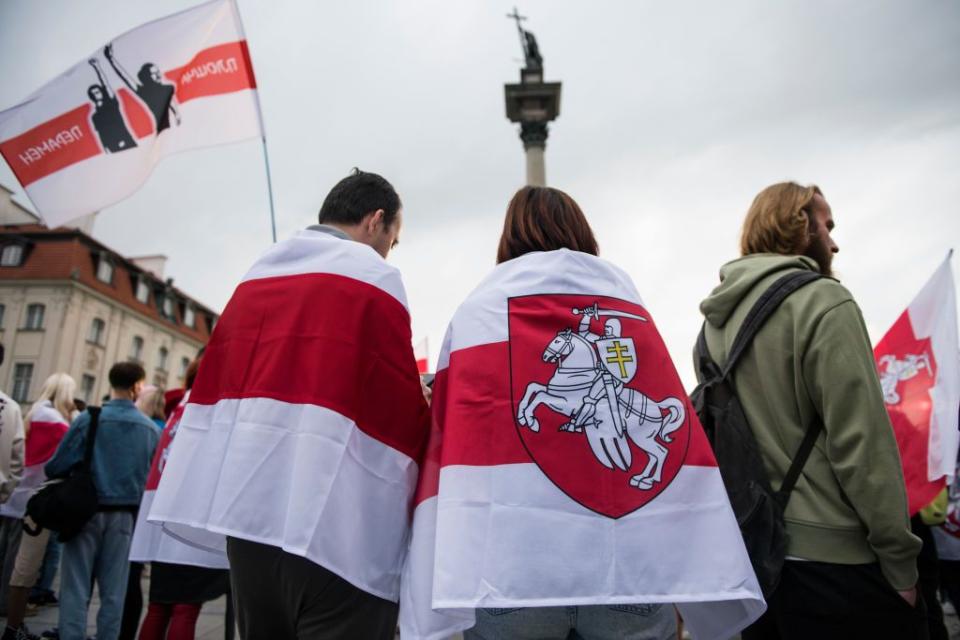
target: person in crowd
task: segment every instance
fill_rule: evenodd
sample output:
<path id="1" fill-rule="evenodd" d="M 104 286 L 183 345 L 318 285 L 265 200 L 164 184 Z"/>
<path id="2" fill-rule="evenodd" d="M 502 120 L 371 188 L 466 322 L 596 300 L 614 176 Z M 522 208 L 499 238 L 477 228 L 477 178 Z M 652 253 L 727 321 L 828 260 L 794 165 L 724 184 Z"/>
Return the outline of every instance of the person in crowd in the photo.
<path id="1" fill-rule="evenodd" d="M 151 419 L 161 432 L 165 425 L 166 418 L 165 413 L 165 393 L 163 389 L 154 385 L 146 385 L 138 397 L 135 404 L 138 410 Z"/>
<path id="2" fill-rule="evenodd" d="M 111 390 L 110 399 L 102 408 L 94 443 L 91 469 L 98 496 L 99 509 L 78 534 L 64 544 L 61 577 L 59 632 L 61 640 L 85 640 L 88 608 L 92 584 L 96 583 L 100 599 L 96 637 L 100 640 L 116 640 L 118 636 L 129 569 L 127 560 L 134 521 L 134 515 L 139 505 L 153 453 L 158 441 L 157 427 L 135 407 L 134 402 L 144 384 L 145 371 L 138 363 L 122 362 L 113 365 L 108 374 Z M 54 478 L 65 477 L 75 465 L 82 461 L 90 424 L 90 414 L 86 411 L 74 420 L 55 453 L 45 467 L 47 475 Z"/>
<path id="3" fill-rule="evenodd" d="M 25 451 L 25 439 L 24 426 L 20 407 L 12 398 L 0 390 L 0 562 L 2 566 L 0 577 L 3 586 L 0 591 L 0 615 L 6 615 L 6 586 L 12 573 L 17 551 L 22 533 L 22 514 L 15 509 L 8 509 L 7 504 L 21 480 L 23 472 Z M 0 365 L 4 358 L 4 348 L 0 343 Z"/>
<path id="4" fill-rule="evenodd" d="M 171 530 L 191 528 L 201 539 L 227 531 L 226 548 L 241 638 L 356 638 L 391 640 L 396 634 L 400 569 L 409 533 L 409 508 L 416 482 L 416 466 L 429 431 L 428 408 L 416 368 L 404 291 L 399 271 L 384 260 L 398 241 L 402 222 L 401 200 L 392 185 L 380 175 L 356 170 L 332 188 L 319 211 L 319 223 L 268 250 L 252 267 L 229 301 L 207 348 L 152 505 L 151 515 Z M 212 420 L 211 409 L 218 411 L 228 405 L 230 418 Z"/>
<path id="5" fill-rule="evenodd" d="M 944 614 L 938 593 L 941 580 L 940 572 L 939 551 L 935 538 L 934 530 L 944 524 L 948 505 L 948 491 L 945 489 L 911 518 L 911 532 L 922 540 L 922 547 L 917 559 L 918 573 L 918 588 L 927 610 L 927 626 L 930 640 L 948 640 L 948 632 L 944 620 Z"/>
<path id="6" fill-rule="evenodd" d="M 617 606 L 597 605 L 538 607 L 499 609 L 477 609 L 476 625 L 464 632 L 464 640 L 483 640 L 536 637 L 562 640 L 566 638 L 617 638 L 625 640 L 665 640 L 675 638 L 677 631 L 676 611 L 671 604 L 637 604 Z M 531 253 L 567 249 L 592 256 L 599 256 L 599 247 L 588 221 L 576 201 L 563 191 L 547 187 L 525 187 L 517 192 L 509 203 L 496 257 L 498 265 Z M 488 531 L 481 534 L 493 538 L 497 537 L 496 531 Z"/>
<path id="7" fill-rule="evenodd" d="M 831 208 L 819 187 L 786 182 L 767 187 L 754 199 L 742 227 L 741 257 L 720 268 L 720 284 L 701 304 L 708 350 L 714 362 L 723 363 L 750 307 L 772 283 L 791 270 L 818 271 L 826 276 L 799 289 L 784 301 L 758 333 L 733 373 L 733 384 L 757 443 L 772 487 L 779 488 L 809 426 L 820 420 L 823 428 L 786 506 L 787 559 L 777 589 L 768 600 L 768 612 L 742 635 L 744 639 L 887 637 L 904 639 L 925 637 L 922 602 L 918 606 L 917 557 L 921 543 L 910 531 L 904 482 L 897 445 L 884 404 L 869 337 L 859 308 L 849 291 L 832 275 L 832 259 L 839 249 L 831 234 L 835 225 Z"/>
<path id="8" fill-rule="evenodd" d="M 139 640 L 193 640 L 197 621 L 203 603 L 217 598 L 229 592 L 229 576 L 224 557 L 203 552 L 163 533 L 160 526 L 146 521 L 145 516 L 152 500 L 151 490 L 162 474 L 167 449 L 171 446 L 199 366 L 199 357 L 188 366 L 185 378 L 185 391 L 180 406 L 168 422 L 155 455 L 131 549 L 131 559 L 151 562 L 149 601 L 147 613 L 140 628 Z M 231 619 L 226 622 L 229 628 L 235 623 Z"/>
<path id="9" fill-rule="evenodd" d="M 26 438 L 25 470 L 23 480 L 6 506 L 14 508 L 23 519 L 27 502 L 45 480 L 44 464 L 50 460 L 67 431 L 75 409 L 73 398 L 76 388 L 75 380 L 66 373 L 55 373 L 46 380 L 38 397 L 24 419 Z M 13 640 L 26 637 L 29 633 L 22 627 L 31 588 L 35 585 L 52 534 L 49 530 L 37 527 L 27 515 L 24 520 L 23 533 L 10 579 L 7 597 L 7 624 L 2 640 Z"/>
<path id="10" fill-rule="evenodd" d="M 143 597 L 141 579 L 145 565 L 141 562 L 130 562 L 119 640 L 133 640 L 136 636 L 143 608 Z M 154 385 L 145 385 L 136 399 L 135 404 L 138 410 L 151 420 L 158 429 L 158 433 L 162 431 L 166 422 L 165 409 L 165 394 L 163 389 Z"/>

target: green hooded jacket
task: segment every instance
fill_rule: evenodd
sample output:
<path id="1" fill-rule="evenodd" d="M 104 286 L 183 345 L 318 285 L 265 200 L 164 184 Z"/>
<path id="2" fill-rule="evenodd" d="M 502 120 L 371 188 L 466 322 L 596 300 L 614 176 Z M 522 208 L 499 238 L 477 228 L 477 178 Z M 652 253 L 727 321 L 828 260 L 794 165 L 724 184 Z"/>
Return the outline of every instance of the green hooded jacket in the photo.
<path id="1" fill-rule="evenodd" d="M 910 532 L 905 486 L 898 449 L 884 403 L 869 338 L 860 311 L 848 290 L 833 278 L 823 278 L 801 288 L 787 298 L 759 332 L 733 372 L 734 386 L 756 439 L 774 490 L 778 489 L 807 429 L 815 421 L 821 421 L 824 427 L 792 493 L 785 513 L 788 557 L 840 564 L 879 563 L 886 578 L 896 590 L 910 590 L 917 582 L 916 558 L 922 542 Z M 706 340 L 712 359 L 722 365 L 749 308 L 773 282 L 791 270 L 818 270 L 817 264 L 807 257 L 756 253 L 733 261 L 720 268 L 721 283 L 699 307 L 706 318 Z"/>

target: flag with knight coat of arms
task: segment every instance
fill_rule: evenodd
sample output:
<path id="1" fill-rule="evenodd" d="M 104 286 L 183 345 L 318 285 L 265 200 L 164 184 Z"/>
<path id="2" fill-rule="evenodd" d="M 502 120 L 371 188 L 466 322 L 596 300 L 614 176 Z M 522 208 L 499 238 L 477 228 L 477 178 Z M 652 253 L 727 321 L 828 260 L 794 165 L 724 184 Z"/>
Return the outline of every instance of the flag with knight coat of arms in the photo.
<path id="1" fill-rule="evenodd" d="M 713 455 L 650 312 L 626 273 L 598 257 L 566 250 L 530 253 L 499 265 L 461 304 L 449 325 L 439 358 L 433 396 L 431 433 L 417 491 L 412 540 L 401 583 L 401 638 L 435 640 L 475 625 L 475 608 L 675 603 L 696 639 L 730 638 L 761 615 L 765 606 Z"/>

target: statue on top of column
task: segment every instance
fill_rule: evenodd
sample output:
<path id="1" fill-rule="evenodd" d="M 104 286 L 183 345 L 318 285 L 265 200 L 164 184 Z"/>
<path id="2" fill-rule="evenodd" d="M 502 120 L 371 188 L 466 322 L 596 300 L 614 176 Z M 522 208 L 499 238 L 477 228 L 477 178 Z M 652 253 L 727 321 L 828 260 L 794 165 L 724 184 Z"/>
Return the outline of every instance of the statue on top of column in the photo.
<path id="1" fill-rule="evenodd" d="M 515 7 L 512 14 L 507 14 L 507 17 L 516 20 L 522 48 L 524 52 L 526 67 L 528 69 L 543 69 L 543 58 L 541 54 L 535 37 L 533 33 L 522 28 L 521 21 L 527 18 L 520 15 Z"/>

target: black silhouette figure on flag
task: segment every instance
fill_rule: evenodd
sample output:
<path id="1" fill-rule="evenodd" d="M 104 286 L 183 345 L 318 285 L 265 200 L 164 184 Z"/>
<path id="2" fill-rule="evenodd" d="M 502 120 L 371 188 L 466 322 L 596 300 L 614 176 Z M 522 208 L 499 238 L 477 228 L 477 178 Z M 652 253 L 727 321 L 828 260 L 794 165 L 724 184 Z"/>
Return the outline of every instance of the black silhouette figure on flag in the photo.
<path id="1" fill-rule="evenodd" d="M 94 84 L 89 87 L 87 93 L 95 108 L 92 118 L 92 122 L 104 149 L 109 153 L 118 152 L 138 146 L 127 127 L 121 111 L 119 101 L 104 73 L 96 59 L 90 59 L 89 62 L 98 76 L 99 84 Z"/>
<path id="2" fill-rule="evenodd" d="M 175 87 L 165 82 L 159 69 L 154 63 L 147 62 L 142 65 L 135 78 L 116 60 L 113 50 L 113 44 L 108 44 L 104 50 L 104 54 L 117 74 L 130 90 L 134 92 L 147 106 L 153 116 L 156 126 L 156 131 L 158 135 L 170 126 L 170 116 L 172 112 L 176 124 L 180 125 L 180 117 L 175 96 Z"/>

